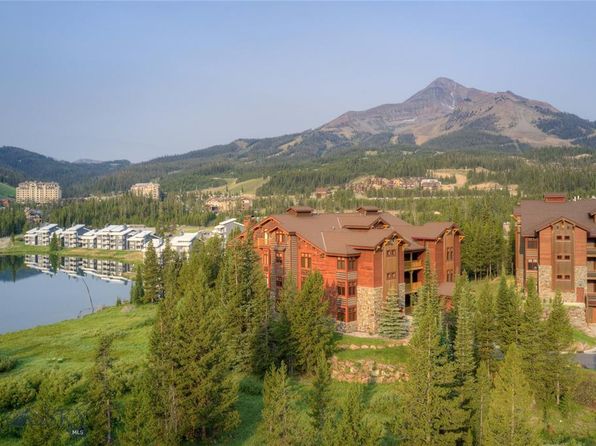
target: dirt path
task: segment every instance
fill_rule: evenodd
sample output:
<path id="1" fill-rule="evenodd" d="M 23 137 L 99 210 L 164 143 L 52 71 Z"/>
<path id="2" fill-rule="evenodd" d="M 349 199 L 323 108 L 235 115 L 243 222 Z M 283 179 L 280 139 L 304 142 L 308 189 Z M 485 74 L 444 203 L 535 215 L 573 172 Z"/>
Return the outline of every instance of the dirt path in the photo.
<path id="1" fill-rule="evenodd" d="M 11 243 L 10 237 L 2 237 L 4 238 L 0 238 L 0 249 L 4 249 L 10 247 Z"/>

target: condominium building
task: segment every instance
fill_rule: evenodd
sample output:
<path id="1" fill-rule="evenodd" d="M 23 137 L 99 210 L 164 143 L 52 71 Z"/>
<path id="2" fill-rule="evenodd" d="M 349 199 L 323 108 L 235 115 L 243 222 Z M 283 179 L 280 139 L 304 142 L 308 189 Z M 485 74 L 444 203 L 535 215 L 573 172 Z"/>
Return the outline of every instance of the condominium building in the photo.
<path id="1" fill-rule="evenodd" d="M 514 212 L 515 222 L 515 253 L 516 281 L 519 286 L 526 287 L 529 278 L 533 278 L 543 300 L 552 297 L 556 291 L 560 291 L 566 302 L 584 306 L 586 310 L 586 317 L 589 322 L 596 322 L 596 199 L 587 199 L 568 202 L 564 194 L 546 194 L 543 200 L 523 200 Z"/>
<path id="2" fill-rule="evenodd" d="M 97 230 L 91 230 L 80 236 L 80 239 L 81 247 L 87 249 L 93 249 L 97 248 Z"/>
<path id="3" fill-rule="evenodd" d="M 16 189 L 16 201 L 22 203 L 47 203 L 59 201 L 62 197 L 61 189 L 58 183 L 54 182 L 46 182 L 28 181 L 20 183 Z"/>
<path id="4" fill-rule="evenodd" d="M 417 291 L 424 282 L 424 263 L 427 258 L 438 283 L 440 295 L 447 297 L 452 295 L 456 278 L 460 273 L 461 237 L 459 228 L 452 222 L 436 222 L 418 226 L 413 226 L 393 215 L 371 206 L 360 207 L 355 213 L 315 213 L 313 209 L 303 206 L 296 206 L 288 209 L 286 214 L 272 215 L 262 220 L 252 227 L 254 246 L 261 259 L 268 286 L 274 296 L 278 295 L 289 276 L 294 277 L 299 289 L 310 271 L 319 270 L 323 276 L 325 289 L 333 314 L 340 328 L 347 331 L 377 332 L 380 312 L 389 291 L 394 290 L 398 294 L 401 308 L 406 312 L 410 311 Z"/>
<path id="5" fill-rule="evenodd" d="M 61 237 L 63 230 L 56 224 L 48 224 L 41 227 L 31 229 L 25 233 L 24 238 L 26 245 L 40 246 L 49 246 L 52 239 L 55 234 L 59 238 Z"/>
<path id="6" fill-rule="evenodd" d="M 67 248 L 72 248 L 81 247 L 82 244 L 81 237 L 85 234 L 91 230 L 82 224 L 78 224 L 64 230 L 62 234 L 63 242 L 63 246 Z"/>
<path id="7" fill-rule="evenodd" d="M 135 234 L 136 230 L 127 227 L 127 225 L 109 225 L 96 231 L 96 244 L 98 249 L 113 250 L 126 250 L 128 245 L 127 244 L 128 238 Z"/>
<path id="8" fill-rule="evenodd" d="M 146 197 L 151 198 L 157 200 L 160 198 L 160 186 L 158 183 L 154 183 L 150 182 L 151 183 L 137 183 L 130 187 L 130 191 L 133 195 Z"/>
<path id="9" fill-rule="evenodd" d="M 194 233 L 186 233 L 179 236 L 172 237 L 170 241 L 170 247 L 179 254 L 188 255 L 193 244 L 198 238 L 199 234 L 198 231 Z"/>
<path id="10" fill-rule="evenodd" d="M 227 240 L 230 235 L 234 230 L 241 231 L 244 229 L 244 225 L 240 223 L 234 218 L 225 220 L 220 223 L 213 228 L 212 234 L 220 236 L 223 240 Z"/>
<path id="11" fill-rule="evenodd" d="M 161 238 L 156 235 L 151 231 L 147 230 L 143 230 L 135 234 L 128 238 L 128 249 L 134 251 L 143 251 L 147 248 L 150 241 L 151 241 L 155 249 L 159 248 L 162 244 Z"/>

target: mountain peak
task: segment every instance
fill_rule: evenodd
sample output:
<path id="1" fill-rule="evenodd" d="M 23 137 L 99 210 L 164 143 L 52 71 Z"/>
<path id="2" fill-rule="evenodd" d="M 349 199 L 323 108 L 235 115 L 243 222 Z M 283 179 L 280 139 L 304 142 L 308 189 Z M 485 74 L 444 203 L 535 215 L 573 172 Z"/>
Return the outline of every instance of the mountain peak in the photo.
<path id="1" fill-rule="evenodd" d="M 437 87 L 453 89 L 458 87 L 465 88 L 464 86 L 449 78 L 445 77 L 438 77 L 427 86 L 426 88 L 432 88 Z"/>

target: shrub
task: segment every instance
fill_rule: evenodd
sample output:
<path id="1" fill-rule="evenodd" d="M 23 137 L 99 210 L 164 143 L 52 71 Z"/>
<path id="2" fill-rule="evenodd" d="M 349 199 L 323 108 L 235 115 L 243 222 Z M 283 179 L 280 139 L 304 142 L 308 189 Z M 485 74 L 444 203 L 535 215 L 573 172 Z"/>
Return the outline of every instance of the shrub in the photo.
<path id="1" fill-rule="evenodd" d="M 0 373 L 7 372 L 11 370 L 16 366 L 17 362 L 17 360 L 6 355 L 0 355 Z"/>

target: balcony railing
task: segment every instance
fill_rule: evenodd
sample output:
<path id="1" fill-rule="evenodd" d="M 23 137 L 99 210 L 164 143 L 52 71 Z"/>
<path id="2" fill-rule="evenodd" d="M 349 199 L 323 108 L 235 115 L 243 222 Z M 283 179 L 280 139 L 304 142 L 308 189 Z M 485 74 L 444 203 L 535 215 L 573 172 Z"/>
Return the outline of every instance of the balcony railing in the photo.
<path id="1" fill-rule="evenodd" d="M 586 296 L 586 302 L 587 306 L 592 307 L 596 307 L 596 292 L 588 292 Z"/>
<path id="2" fill-rule="evenodd" d="M 408 293 L 414 292 L 418 290 L 422 285 L 422 283 L 420 282 L 415 282 L 411 283 L 406 283 L 405 288 L 405 292 Z"/>
<path id="3" fill-rule="evenodd" d="M 255 244 L 257 248 L 264 248 L 268 246 L 268 245 L 267 241 L 263 238 L 257 238 Z"/>
<path id="4" fill-rule="evenodd" d="M 422 262 L 422 260 L 412 260 L 410 261 L 405 261 L 404 264 L 404 269 L 407 270 L 420 269 L 423 267 Z"/>
<path id="5" fill-rule="evenodd" d="M 587 249 L 587 255 L 590 256 L 596 256 L 596 247 L 588 246 Z"/>
<path id="6" fill-rule="evenodd" d="M 596 279 L 596 270 L 588 270 L 587 275 L 589 280 L 590 279 Z"/>

